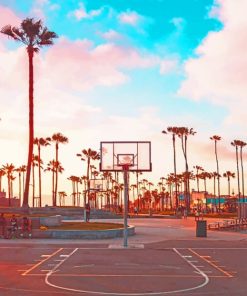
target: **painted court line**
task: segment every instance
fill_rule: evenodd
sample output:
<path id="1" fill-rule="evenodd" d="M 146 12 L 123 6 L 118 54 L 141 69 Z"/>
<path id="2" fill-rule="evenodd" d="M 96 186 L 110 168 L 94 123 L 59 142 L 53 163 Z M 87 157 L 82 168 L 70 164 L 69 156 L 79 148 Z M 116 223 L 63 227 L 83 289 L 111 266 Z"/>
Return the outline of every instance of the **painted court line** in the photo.
<path id="1" fill-rule="evenodd" d="M 174 248 L 172 250 L 179 256 L 188 263 L 191 267 L 197 271 L 198 275 L 196 276 L 189 276 L 190 277 L 195 277 L 203 279 L 202 283 L 196 286 L 189 288 L 178 290 L 169 291 L 155 292 L 130 293 L 111 292 L 97 291 L 90 291 L 86 290 L 69 288 L 53 284 L 50 280 L 50 277 L 68 276 L 95 277 L 99 276 L 104 277 L 110 277 L 108 276 L 116 277 L 116 275 L 100 275 L 91 274 L 86 275 L 84 274 L 80 275 L 76 274 L 68 275 L 60 274 L 56 273 L 59 267 L 79 249 L 76 249 L 68 255 L 68 257 L 58 264 L 46 275 L 45 279 L 45 283 L 50 286 L 56 288 L 60 289 L 64 291 L 77 292 L 90 294 L 105 295 L 118 295 L 120 296 L 125 295 L 139 296 L 158 295 L 162 295 L 178 293 L 192 291 L 203 287 L 209 283 L 209 277 L 201 270 L 192 263 L 191 263 L 185 258 L 183 256 L 179 251 Z M 155 277 L 159 277 L 159 275 L 124 275 L 117 275 L 117 276 L 123 278 L 123 280 L 125 276 L 129 276 Z M 168 275 L 160 275 L 162 278 Z M 173 275 L 169 275 L 172 277 L 177 277 Z M 188 274 L 186 277 L 188 278 Z"/>
<path id="2" fill-rule="evenodd" d="M 46 256 L 44 260 L 42 260 L 36 264 L 34 265 L 29 269 L 25 271 L 22 275 L 24 276 L 26 275 L 39 266 L 45 262 L 49 259 L 54 256 L 62 250 L 64 249 L 62 248 L 61 248 L 57 250 L 50 255 Z"/>
<path id="3" fill-rule="evenodd" d="M 210 256 L 202 256 L 193 250 L 191 249 L 189 249 L 191 252 L 197 256 L 202 259 L 215 268 L 224 274 L 228 277 L 232 277 L 234 276 L 223 269 L 219 267 L 219 266 L 212 262 L 213 261 L 211 261 L 207 259 L 212 257 Z"/>

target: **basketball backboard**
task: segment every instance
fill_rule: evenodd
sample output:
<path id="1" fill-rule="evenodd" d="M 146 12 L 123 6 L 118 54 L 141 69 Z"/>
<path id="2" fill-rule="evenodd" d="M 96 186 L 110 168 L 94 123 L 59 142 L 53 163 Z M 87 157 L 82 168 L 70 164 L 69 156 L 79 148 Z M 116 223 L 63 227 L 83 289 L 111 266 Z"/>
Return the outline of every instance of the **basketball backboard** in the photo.
<path id="1" fill-rule="evenodd" d="M 107 189 L 107 181 L 103 179 L 90 179 L 90 188 L 89 190 L 99 191 L 103 192 L 101 191 L 106 191 Z"/>
<path id="2" fill-rule="evenodd" d="M 105 142 L 101 142 L 100 151 L 101 160 L 100 165 L 100 171 L 123 171 L 123 166 L 128 166 L 128 170 L 137 172 L 144 171 L 152 171 L 151 156 L 151 142 L 147 141 L 136 142 L 132 141 L 128 141 L 126 142 L 122 141 L 116 142 L 111 142 L 107 141 Z"/>

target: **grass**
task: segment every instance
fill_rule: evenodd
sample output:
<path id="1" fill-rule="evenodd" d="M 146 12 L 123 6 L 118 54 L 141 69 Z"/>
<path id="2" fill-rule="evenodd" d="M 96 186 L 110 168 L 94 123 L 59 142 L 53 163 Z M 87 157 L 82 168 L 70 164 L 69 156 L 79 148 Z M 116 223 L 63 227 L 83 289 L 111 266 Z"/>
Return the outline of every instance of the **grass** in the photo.
<path id="1" fill-rule="evenodd" d="M 65 222 L 60 225 L 61 226 L 56 226 L 48 227 L 48 230 L 54 229 L 55 230 L 103 230 L 116 229 L 123 228 L 123 224 L 109 223 L 102 223 L 92 222 L 88 223 L 82 222 Z"/>

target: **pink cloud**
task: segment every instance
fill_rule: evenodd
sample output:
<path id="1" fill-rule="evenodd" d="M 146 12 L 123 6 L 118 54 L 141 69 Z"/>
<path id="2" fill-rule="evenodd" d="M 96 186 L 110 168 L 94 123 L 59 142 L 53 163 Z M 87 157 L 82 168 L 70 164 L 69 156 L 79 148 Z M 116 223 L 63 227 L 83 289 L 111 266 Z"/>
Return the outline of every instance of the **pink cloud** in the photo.
<path id="1" fill-rule="evenodd" d="M 244 0 L 235 1 L 227 0 L 217 0 L 218 6 L 213 10 L 213 14 L 218 16 L 224 25 L 223 29 L 217 32 L 210 32 L 197 49 L 197 57 L 187 60 L 185 64 L 185 69 L 186 79 L 182 84 L 178 94 L 197 100 L 205 99 L 213 103 L 226 107 L 231 112 L 226 122 L 231 123 L 235 121 L 241 122 L 246 117 L 245 112 L 247 105 L 246 97 L 247 89 L 246 79 L 247 75 L 247 19 L 245 13 L 247 9 L 247 2 Z"/>
<path id="2" fill-rule="evenodd" d="M 88 41 L 81 41 L 71 42 L 65 38 L 60 40 L 47 52 L 43 66 L 43 70 L 46 76 L 48 72 L 50 81 L 58 85 L 64 84 L 68 88 L 72 88 L 82 90 L 88 89 L 98 85 L 111 86 L 121 84 L 127 82 L 128 76 L 124 71 L 139 68 L 146 68 L 153 67 L 157 62 L 156 58 L 151 56 L 143 56 L 134 49 L 132 48 L 125 48 L 109 43 L 99 45 L 95 47 Z M 56 68 L 52 66 L 56 64 Z"/>
<path id="3" fill-rule="evenodd" d="M 137 25 L 137 24 L 140 19 L 140 15 L 134 11 L 127 11 L 129 12 L 124 12 L 119 15 L 119 18 L 120 22 L 126 24 L 134 26 Z"/>
<path id="4" fill-rule="evenodd" d="M 10 24 L 15 26 L 19 25 L 20 21 L 21 21 L 20 19 L 13 11 L 6 7 L 0 5 L 0 16 L 1 14 L 0 22 L 0 26 L 1 28 L 7 24 Z"/>

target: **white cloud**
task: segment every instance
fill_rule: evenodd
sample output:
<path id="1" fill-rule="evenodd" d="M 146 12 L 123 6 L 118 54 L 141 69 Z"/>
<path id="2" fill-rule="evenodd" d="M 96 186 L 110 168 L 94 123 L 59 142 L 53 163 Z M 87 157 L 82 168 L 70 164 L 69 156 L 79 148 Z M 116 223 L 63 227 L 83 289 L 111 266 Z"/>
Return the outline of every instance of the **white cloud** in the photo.
<path id="1" fill-rule="evenodd" d="M 174 59 L 163 59 L 165 60 L 161 60 L 160 65 L 160 74 L 163 75 L 167 74 L 168 73 L 172 72 L 176 70 L 178 66 L 178 61 Z"/>
<path id="2" fill-rule="evenodd" d="M 90 19 L 99 16 L 103 12 L 103 8 L 99 8 L 101 9 L 87 11 L 84 4 L 83 3 L 79 3 L 79 8 L 75 10 L 68 13 L 69 16 L 73 16 L 79 21 L 83 19 Z"/>
<path id="3" fill-rule="evenodd" d="M 246 15 L 247 5 L 247 1 L 243 0 L 236 1 L 228 0 L 217 0 L 217 10 L 213 9 L 213 14 L 218 16 L 223 22 L 224 27 L 219 32 L 210 32 L 202 42 L 200 46 L 196 49 L 197 57 L 189 59 L 185 63 L 185 69 L 186 79 L 182 84 L 178 94 L 197 100 L 201 100 L 205 99 L 213 103 L 227 108 L 229 112 L 228 123 L 236 123 L 245 124 L 247 104 L 246 96 L 247 90 L 247 85 L 246 81 L 247 73 L 247 20 Z"/>

